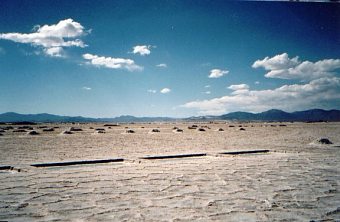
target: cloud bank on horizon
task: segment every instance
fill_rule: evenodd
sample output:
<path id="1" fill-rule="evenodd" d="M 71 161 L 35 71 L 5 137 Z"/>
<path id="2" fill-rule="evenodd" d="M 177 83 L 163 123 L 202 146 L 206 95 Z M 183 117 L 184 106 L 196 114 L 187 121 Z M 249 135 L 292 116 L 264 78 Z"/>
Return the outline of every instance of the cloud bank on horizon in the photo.
<path id="1" fill-rule="evenodd" d="M 208 100 L 198 100 L 185 103 L 180 107 L 197 109 L 201 115 L 219 115 L 229 112 L 243 110 L 245 111 L 258 112 L 274 108 L 292 111 L 296 110 L 313 108 L 317 104 L 331 102 L 335 102 L 340 105 L 340 78 L 336 76 L 336 70 L 340 68 L 340 59 L 327 59 L 314 62 L 306 61 L 300 62 L 298 56 L 290 59 L 287 53 L 283 53 L 272 57 L 265 57 L 264 59 L 255 61 L 252 66 L 254 68 L 263 68 L 269 72 L 264 75 L 268 78 L 297 79 L 308 83 L 300 84 L 284 85 L 274 89 L 256 90 L 250 90 L 249 84 L 241 84 L 231 85 L 227 88 L 232 90 L 232 94 Z"/>
<path id="2" fill-rule="evenodd" d="M 65 70 L 59 71 L 59 75 L 64 75 L 59 83 L 60 91 L 64 90 L 74 95 L 59 98 L 59 107 L 68 107 L 72 108 L 72 102 L 67 106 L 62 102 L 80 97 L 82 102 L 88 99 L 94 104 L 101 103 L 92 107 L 105 107 L 108 100 L 113 102 L 105 109 L 109 113 L 116 108 L 121 107 L 117 114 L 173 116 L 180 115 L 218 115 L 236 111 L 259 112 L 274 108 L 290 111 L 318 108 L 330 109 L 340 108 L 340 59 L 337 53 L 329 54 L 305 52 L 285 45 L 286 37 L 282 37 L 281 47 L 273 49 L 273 44 L 255 39 L 270 28 L 266 27 L 257 33 L 252 26 L 241 26 L 246 22 L 236 16 L 233 20 L 221 19 L 217 13 L 211 24 L 201 28 L 207 36 L 202 37 L 195 33 L 191 34 L 183 20 L 168 24 L 166 19 L 166 25 L 151 34 L 138 26 L 125 33 L 123 39 L 115 35 L 119 32 L 108 28 L 112 21 L 103 25 L 104 29 L 97 31 L 102 27 L 82 17 L 60 18 L 48 24 L 42 22 L 43 25 L 25 24 L 24 28 L 33 27 L 32 31 L 22 28 L 0 33 L 0 43 L 11 42 L 0 46 L 0 56 L 3 61 L 10 57 L 9 53 L 11 48 L 25 48 L 25 60 L 15 56 L 11 59 L 17 64 L 23 63 L 29 70 L 23 82 L 34 85 L 39 94 L 37 85 L 40 80 L 28 74 L 43 70 L 50 71 L 50 63 L 54 61 L 61 67 L 66 66 Z M 8 107 L 21 107 L 11 103 L 8 95 L 1 102 L 5 101 Z M 230 43 L 223 39 L 239 31 L 242 35 L 229 39 Z M 116 21 L 117 30 L 127 29 L 124 19 L 120 28 L 118 23 L 123 21 Z M 235 21 L 233 28 L 227 27 L 223 37 L 221 30 L 224 26 Z M 14 75 L 21 72 L 16 71 L 16 67 L 8 65 L 7 72 L 13 70 Z M 30 65 L 30 56 L 43 59 Z M 254 36 L 244 37 L 244 29 L 249 33 L 254 33 Z M 73 78 L 70 84 L 61 82 L 68 79 L 68 75 Z M 323 22 L 319 27 L 321 34 L 325 28 Z M 266 34 L 277 33 L 271 30 L 262 37 L 267 40 Z M 213 27 L 218 18 L 223 22 Z M 244 46 L 246 50 L 243 54 L 238 52 Z M 17 110 L 6 110 L 0 106 L 0 111 L 19 111 Z M 289 27 L 296 24 L 287 21 Z M 20 73 L 13 78 L 21 79 Z M 137 113 L 127 113 L 127 110 L 132 110 Z M 204 16 L 197 12 L 197 18 Z M 239 42 L 237 37 L 246 39 Z M 196 23 L 190 31 L 194 32 Z M 259 46 L 256 50 L 247 50 Z M 173 15 L 166 15 L 168 20 Z M 138 75 L 130 74 L 137 71 Z M 122 72 L 125 75 L 115 75 Z M 100 116 L 110 116 L 105 113 Z M 138 35 L 133 32 L 139 30 Z M 297 39 L 290 39 L 291 43 Z M 233 44 L 240 44 L 233 48 Z M 51 100 L 55 98 L 45 96 Z M 120 101 L 118 106 L 115 101 Z M 93 108 L 92 113 L 97 113 Z M 161 25 L 165 21 L 159 21 Z M 164 38 L 161 42 L 158 38 Z M 75 70 L 72 74 L 66 74 Z M 19 99 L 16 103 L 21 104 Z"/>

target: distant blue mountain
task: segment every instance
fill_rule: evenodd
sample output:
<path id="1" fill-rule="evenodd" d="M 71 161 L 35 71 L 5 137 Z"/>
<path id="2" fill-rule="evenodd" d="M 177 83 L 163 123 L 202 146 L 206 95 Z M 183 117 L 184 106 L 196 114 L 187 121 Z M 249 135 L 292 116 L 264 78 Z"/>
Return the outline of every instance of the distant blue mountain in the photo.
<path id="1" fill-rule="evenodd" d="M 256 119 L 256 114 L 245 112 L 234 112 L 220 116 L 220 119 L 227 120 L 252 120 Z"/>
<path id="2" fill-rule="evenodd" d="M 298 119 L 303 119 L 306 121 L 315 121 L 319 120 L 328 121 L 340 121 L 340 111 L 338 110 L 330 110 L 328 111 L 320 109 L 313 109 L 311 110 L 302 111 L 291 113 Z"/>
<path id="3" fill-rule="evenodd" d="M 238 112 L 234 112 L 218 116 L 208 116 L 194 117 L 178 119 L 166 117 L 138 117 L 126 115 L 113 118 L 90 118 L 79 116 L 74 117 L 54 115 L 45 113 L 39 114 L 21 114 L 10 112 L 0 114 L 0 122 L 115 122 L 119 123 L 128 122 L 149 122 L 172 121 L 201 121 L 224 120 L 249 121 L 340 121 L 340 110 L 330 110 L 314 109 L 303 111 L 299 111 L 290 113 L 275 109 L 273 109 L 260 113 Z"/>
<path id="4" fill-rule="evenodd" d="M 127 115 L 113 118 L 91 118 L 79 116 L 72 117 L 68 116 L 62 116 L 49 114 L 45 113 L 39 114 L 20 114 L 12 112 L 8 112 L 6 113 L 0 114 L 0 122 L 56 122 L 147 122 L 164 121 L 168 121 L 175 120 L 174 118 L 162 117 L 136 117 Z"/>
<path id="5" fill-rule="evenodd" d="M 253 114 L 255 113 L 241 112 L 235 112 L 219 116 L 223 120 L 230 120 L 251 121 L 249 120 L 258 121 L 340 121 L 340 110 L 328 110 L 330 111 L 319 109 L 313 109 L 309 110 L 290 113 L 275 109 L 272 109 L 267 111 L 259 113 Z"/>

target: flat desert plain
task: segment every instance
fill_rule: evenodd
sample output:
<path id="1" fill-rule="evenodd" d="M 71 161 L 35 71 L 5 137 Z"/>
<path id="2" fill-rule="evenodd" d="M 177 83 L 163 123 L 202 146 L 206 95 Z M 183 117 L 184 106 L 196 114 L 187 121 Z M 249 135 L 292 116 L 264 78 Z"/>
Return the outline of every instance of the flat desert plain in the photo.
<path id="1" fill-rule="evenodd" d="M 0 138 L 0 165 L 4 167 L 0 172 L 0 221 L 7 221 L 340 221 L 340 123 L 180 123 L 122 124 L 118 126 L 104 126 L 104 123 L 90 124 L 40 124 L 31 126 L 39 135 L 29 135 L 25 132 L 14 132 L 19 126 L 9 129 L 2 130 Z M 123 162 L 65 166 L 35 167 L 31 164 L 43 163 L 107 159 L 124 158 Z M 205 153 L 205 156 L 163 159 L 141 159 L 146 156 L 189 154 Z M 220 152 L 247 150 L 266 150 L 271 150 L 266 153 L 231 155 Z M 72 134 L 61 134 L 71 127 L 83 129 Z M 328 138 L 334 144 L 320 144 L 316 140 L 320 138 Z M 194 124 L 206 130 L 187 129 Z M 174 127 L 181 128 L 184 132 L 173 132 Z M 97 128 L 102 128 L 102 133 L 98 133 Z M 135 133 L 126 133 L 129 128 Z M 42 131 L 54 127 L 53 131 Z M 11 166 L 7 170 L 4 166 Z"/>

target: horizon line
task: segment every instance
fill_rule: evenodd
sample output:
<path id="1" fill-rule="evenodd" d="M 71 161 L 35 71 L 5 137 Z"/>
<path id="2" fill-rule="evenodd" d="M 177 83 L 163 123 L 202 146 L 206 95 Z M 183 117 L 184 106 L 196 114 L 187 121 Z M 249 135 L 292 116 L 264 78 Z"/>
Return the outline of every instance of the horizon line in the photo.
<path id="1" fill-rule="evenodd" d="M 70 115 L 56 114 L 43 112 L 41 113 L 20 113 L 12 111 L 4 112 L 0 113 L 0 115 L 2 115 L 8 113 L 12 113 L 22 115 L 40 115 L 44 114 L 57 116 L 64 117 L 78 117 L 96 119 L 112 119 L 127 116 L 138 118 L 165 118 L 178 119 L 182 119 L 196 117 L 202 117 L 211 116 L 215 117 L 229 114 L 231 113 L 242 112 L 254 114 L 259 114 L 265 112 L 271 111 L 272 110 L 276 110 L 281 111 L 287 113 L 301 112 L 305 111 L 314 110 L 333 111 L 333 110 L 338 111 L 340 111 L 340 109 L 334 109 L 336 108 L 330 109 L 314 108 L 302 110 L 290 111 L 286 111 L 279 109 L 274 108 L 259 112 L 245 111 L 238 111 L 228 112 L 223 114 L 217 115 L 207 115 L 189 116 L 181 117 L 161 116 L 138 116 L 127 114 L 123 114 L 118 116 L 110 117 L 93 117 L 78 115 Z"/>

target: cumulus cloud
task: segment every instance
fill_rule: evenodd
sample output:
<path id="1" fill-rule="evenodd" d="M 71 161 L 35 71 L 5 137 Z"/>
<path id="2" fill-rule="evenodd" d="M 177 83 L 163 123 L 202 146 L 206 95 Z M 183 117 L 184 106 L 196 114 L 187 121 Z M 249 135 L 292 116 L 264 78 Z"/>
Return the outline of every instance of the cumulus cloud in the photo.
<path id="1" fill-rule="evenodd" d="M 155 66 L 162 68 L 167 68 L 167 64 L 163 63 L 162 63 Z"/>
<path id="2" fill-rule="evenodd" d="M 84 86 L 84 87 L 81 88 L 84 90 L 88 90 L 86 91 L 92 90 L 92 88 Z"/>
<path id="3" fill-rule="evenodd" d="M 52 47 L 50 48 L 45 48 L 44 51 L 45 54 L 53 57 L 64 57 L 65 55 L 64 51 L 62 47 Z"/>
<path id="4" fill-rule="evenodd" d="M 234 94 L 208 100 L 191 101 L 181 106 L 181 107 L 190 108 L 198 110 L 200 114 L 207 115 L 217 115 L 240 110 L 255 112 L 257 112 L 275 108 L 291 111 L 326 106 L 330 104 L 340 105 L 340 78 L 336 77 L 323 77 L 323 78 L 312 80 L 311 82 L 304 84 L 300 84 L 284 85 L 278 88 L 265 90 L 254 90 L 244 89 L 243 93 Z"/>
<path id="5" fill-rule="evenodd" d="M 167 88 L 162 88 L 164 89 L 160 90 L 160 93 L 165 94 L 170 93 L 171 89 Z"/>
<path id="6" fill-rule="evenodd" d="M 135 54 L 140 54 L 142 56 L 149 55 L 151 52 L 151 50 L 150 50 L 152 46 L 150 45 L 136 45 L 138 46 L 134 46 L 133 49 L 132 53 Z"/>
<path id="7" fill-rule="evenodd" d="M 257 85 L 261 83 L 258 81 L 253 82 Z"/>
<path id="8" fill-rule="evenodd" d="M 148 90 L 147 91 L 147 92 L 152 93 L 156 93 L 157 91 L 158 90 L 150 89 Z"/>
<path id="9" fill-rule="evenodd" d="M 208 85 L 203 86 L 206 88 L 210 88 L 212 86 Z"/>
<path id="10" fill-rule="evenodd" d="M 274 108 L 282 109 L 287 111 L 291 111 L 314 108 L 334 108 L 340 106 L 340 78 L 336 76 L 337 72 L 340 67 L 340 59 L 327 59 L 314 62 L 306 61 L 300 61 L 299 57 L 289 58 L 288 53 L 284 53 L 271 58 L 267 57 L 262 60 L 255 61 L 252 67 L 257 68 L 261 67 L 269 72 L 264 75 L 269 78 L 294 79 L 303 80 L 303 83 L 299 84 L 284 85 L 274 89 L 254 90 L 250 90 L 249 85 L 245 84 L 231 85 L 227 88 L 233 90 L 232 94 L 221 97 L 208 100 L 203 100 L 191 101 L 180 106 L 198 110 L 199 114 L 208 115 L 219 115 L 224 113 L 242 110 L 245 111 L 258 112 Z M 256 80 L 255 84 L 261 83 Z"/>
<path id="11" fill-rule="evenodd" d="M 228 88 L 234 91 L 232 93 L 233 95 L 240 94 L 245 94 L 249 92 L 249 86 L 246 84 L 240 84 L 236 85 L 230 85 Z"/>
<path id="12" fill-rule="evenodd" d="M 291 59 L 289 58 L 287 53 L 283 53 L 283 54 L 272 57 L 273 58 L 266 57 L 262 60 L 256 60 L 252 66 L 254 68 L 262 67 L 266 69 L 267 70 L 273 70 L 286 69 L 291 68 L 299 64 L 298 57 L 295 57 Z"/>
<path id="13" fill-rule="evenodd" d="M 88 54 L 83 54 L 83 58 L 86 60 L 89 60 L 89 64 L 99 67 L 104 67 L 114 69 L 126 69 L 129 71 L 142 71 L 143 69 L 143 67 L 136 64 L 135 63 L 134 61 L 130 59 L 118 58 L 106 57 L 102 56 L 94 55 L 87 53 Z"/>
<path id="14" fill-rule="evenodd" d="M 81 24 L 77 22 L 72 19 L 66 19 L 60 21 L 56 24 L 51 25 L 35 26 L 32 33 L 0 33 L 0 39 L 4 39 L 9 40 L 20 43 L 31 44 L 37 47 L 42 47 L 45 54 L 51 56 L 62 57 L 62 47 L 84 47 L 86 46 L 82 40 L 78 38 L 83 36 L 86 32 Z"/>
<path id="15" fill-rule="evenodd" d="M 292 79 L 311 80 L 320 78 L 333 76 L 335 70 L 340 68 L 340 59 L 329 59 L 321 60 L 316 62 L 304 61 L 300 61 L 299 57 L 289 58 L 288 53 L 282 53 L 284 54 L 277 55 L 271 58 L 266 57 L 262 60 L 258 60 L 253 63 L 252 68 L 259 68 L 261 67 L 268 71 L 265 76 L 269 78 Z"/>
<path id="16" fill-rule="evenodd" d="M 206 91 L 203 93 L 207 94 L 211 94 L 211 91 Z"/>
<path id="17" fill-rule="evenodd" d="M 228 88 L 232 90 L 248 90 L 249 88 L 250 87 L 246 84 L 240 84 L 236 85 L 230 85 Z"/>
<path id="18" fill-rule="evenodd" d="M 213 69 L 210 71 L 210 75 L 207 77 L 212 78 L 219 78 L 229 73 L 229 71 L 225 70 L 217 69 Z"/>

